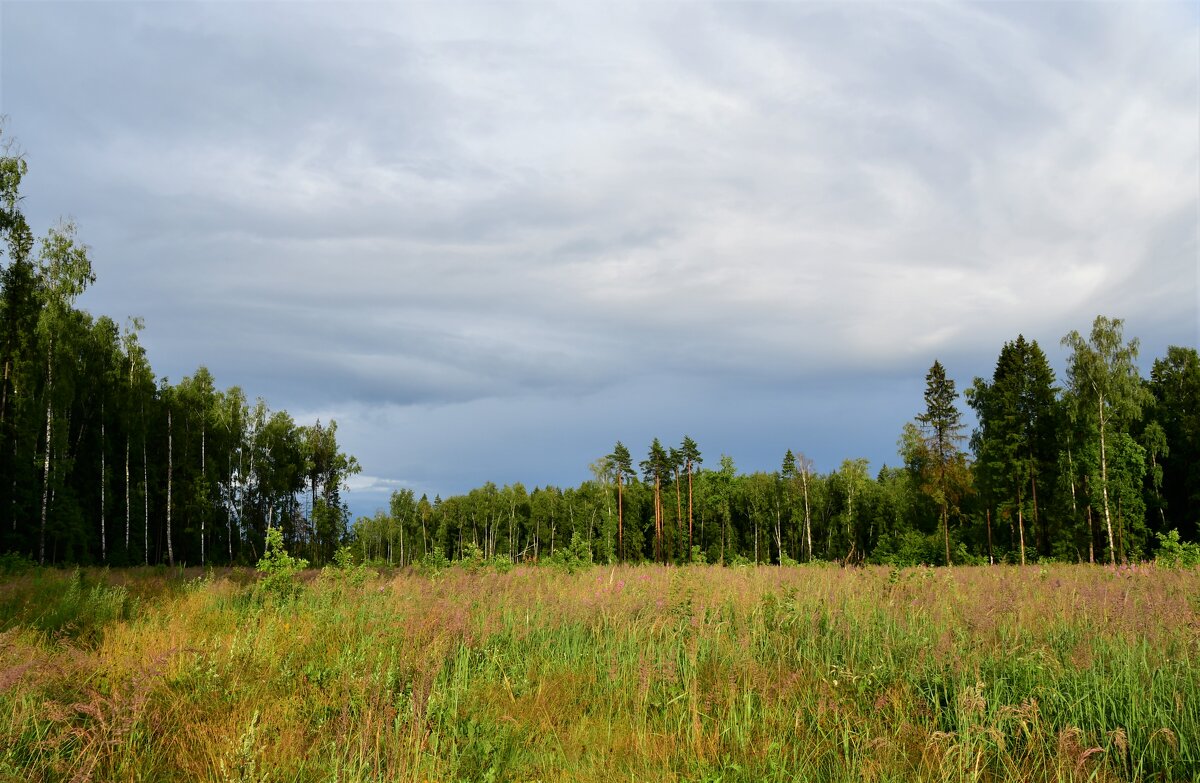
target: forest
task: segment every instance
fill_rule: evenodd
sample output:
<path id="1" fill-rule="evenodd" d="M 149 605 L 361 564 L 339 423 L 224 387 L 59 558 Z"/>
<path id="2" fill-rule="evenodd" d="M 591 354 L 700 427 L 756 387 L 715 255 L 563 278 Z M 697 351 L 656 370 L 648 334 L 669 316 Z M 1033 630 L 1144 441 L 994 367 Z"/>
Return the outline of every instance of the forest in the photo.
<path id="1" fill-rule="evenodd" d="M 0 549 L 39 562 L 107 565 L 253 563 L 259 560 L 268 527 L 281 527 L 291 547 L 322 563 L 347 537 L 347 511 L 342 497 L 346 478 L 360 469 L 356 460 L 338 449 L 336 421 L 299 424 L 284 410 L 272 410 L 262 398 L 251 401 L 238 385 L 221 392 L 204 366 L 174 383 L 154 373 L 140 340 L 144 321 L 130 316 L 122 326 L 108 316 L 95 317 L 76 306 L 77 299 L 95 279 L 89 248 L 81 241 L 74 223 L 62 221 L 36 240 L 21 210 L 20 184 L 27 171 L 27 162 L 7 144 L 0 153 L 0 338 Z"/>
<path id="2" fill-rule="evenodd" d="M 845 459 L 835 472 L 817 473 L 798 442 L 774 472 L 740 473 L 730 455 L 706 456 L 689 436 L 673 447 L 655 438 L 640 460 L 620 441 L 590 466 L 591 478 L 574 488 L 483 485 L 463 495 L 430 499 L 406 489 L 393 494 L 389 508 L 351 522 L 342 493 L 360 465 L 337 444 L 337 422 L 302 424 L 234 386 L 222 392 L 205 366 L 176 382 L 155 375 L 140 341 L 143 321 L 91 315 L 77 306 L 77 299 L 95 279 L 89 251 L 71 222 L 61 222 L 36 239 L 21 211 L 20 186 L 27 162 L 8 145 L 0 155 L 0 364 L 0 549 L 38 562 L 118 565 L 254 563 L 261 557 L 268 528 L 279 527 L 289 550 L 320 566 L 347 544 L 364 560 L 401 566 L 432 558 L 481 558 L 537 562 L 576 542 L 600 562 L 798 563 L 817 560 L 901 565 L 1057 562 L 1128 562 L 1152 557 L 1159 546 L 1196 541 L 1200 488 L 1200 360 L 1194 347 L 1170 347 L 1143 379 L 1138 368 L 1139 341 L 1125 336 L 1123 320 L 1099 316 L 1085 334 L 1074 330 L 1061 339 L 1069 354 L 1063 373 L 1056 374 L 1039 344 L 1020 335 L 1001 346 L 992 378 L 978 378 L 961 393 L 938 360 L 927 373 L 924 405 L 898 433 L 898 462 L 871 475 L 866 459 Z M 979 424 L 968 433 L 963 414 L 969 406 Z"/>
<path id="3" fill-rule="evenodd" d="M 1001 348 L 992 379 L 977 378 L 961 396 L 937 360 L 926 375 L 925 407 L 898 434 L 898 464 L 871 475 L 866 459 L 845 459 L 836 471 L 819 474 L 800 450 L 787 450 L 777 471 L 740 473 L 728 454 L 707 468 L 698 445 L 686 435 L 676 447 L 654 439 L 640 462 L 622 442 L 591 465 L 592 479 L 570 488 L 484 485 L 463 495 L 430 501 L 407 490 L 394 492 L 389 509 L 353 523 L 354 540 L 365 559 L 403 565 L 431 555 L 535 560 L 555 553 L 578 535 L 599 562 L 633 561 L 790 564 L 815 560 L 896 565 L 1079 562 L 1129 562 L 1151 558 L 1159 547 L 1195 541 L 1200 489 L 1198 442 L 1200 402 L 1200 361 L 1194 348 L 1170 347 L 1144 380 L 1137 369 L 1138 340 L 1124 338 L 1122 320 L 1098 317 L 1087 336 L 1073 331 L 1062 339 L 1071 352 L 1061 385 L 1038 343 L 1019 336 Z M 974 410 L 979 425 L 969 434 L 963 422 L 964 405 Z"/>

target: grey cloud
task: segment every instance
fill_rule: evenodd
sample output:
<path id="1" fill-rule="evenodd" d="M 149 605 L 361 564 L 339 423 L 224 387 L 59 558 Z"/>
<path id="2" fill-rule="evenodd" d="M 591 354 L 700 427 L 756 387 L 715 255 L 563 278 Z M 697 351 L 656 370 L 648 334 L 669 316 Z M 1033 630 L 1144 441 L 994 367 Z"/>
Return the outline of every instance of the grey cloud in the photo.
<path id="1" fill-rule="evenodd" d="M 920 378 L 935 355 L 955 359 L 967 374 L 985 372 L 1002 342 L 1022 331 L 1050 345 L 1100 312 L 1126 317 L 1147 346 L 1196 341 L 1200 25 L 1186 4 L 948 4 L 690 3 L 606 6 L 539 4 L 5 4 L 0 95 L 32 163 L 26 201 L 36 219 L 70 210 L 94 249 L 100 280 L 85 302 L 99 312 L 145 314 L 155 368 L 176 378 L 200 364 L 283 407 L 347 408 L 356 448 L 394 469 L 368 469 L 381 480 L 408 480 L 410 465 L 387 458 L 388 444 L 405 440 L 429 455 L 420 480 L 436 484 L 436 470 L 494 478 L 474 455 L 516 437 L 529 459 L 581 466 L 573 446 L 527 437 L 538 425 L 586 440 L 636 409 L 649 434 L 653 416 L 713 422 L 710 434 L 757 454 L 772 428 L 741 418 L 739 403 L 778 407 L 816 383 L 850 405 L 874 405 L 899 423 L 912 415 L 908 401 L 886 405 L 868 390 Z M 819 422 L 839 413 L 813 396 L 779 426 L 818 429 L 837 452 L 836 433 Z M 643 405 L 632 391 L 697 387 L 710 390 L 669 406 Z M 880 421 L 873 436 L 890 452 L 897 428 Z M 469 421 L 471 443 L 436 433 Z M 529 420 L 520 435 L 486 419 Z M 382 405 L 387 423 L 360 424 Z"/>

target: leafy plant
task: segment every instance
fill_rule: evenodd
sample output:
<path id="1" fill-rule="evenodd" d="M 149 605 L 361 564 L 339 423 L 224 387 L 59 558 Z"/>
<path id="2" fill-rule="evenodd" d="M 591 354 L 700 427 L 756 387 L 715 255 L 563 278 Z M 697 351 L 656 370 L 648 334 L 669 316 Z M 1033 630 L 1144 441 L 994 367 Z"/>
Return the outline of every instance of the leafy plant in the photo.
<path id="1" fill-rule="evenodd" d="M 421 560 L 419 566 L 419 570 L 424 574 L 428 576 L 436 576 L 450 566 L 450 562 L 446 556 L 441 546 L 434 546 Z"/>
<path id="2" fill-rule="evenodd" d="M 270 596 L 283 600 L 294 598 L 300 591 L 300 585 L 297 576 L 299 572 L 308 567 L 308 560 L 294 557 L 287 552 L 283 542 L 282 530 L 276 526 L 267 531 L 263 557 L 257 562 L 256 570 L 262 575 L 258 583 L 258 589 L 263 595 Z"/>
<path id="3" fill-rule="evenodd" d="M 551 565 L 567 573 L 572 573 L 590 567 L 593 563 L 593 557 L 591 547 L 587 540 L 578 530 L 572 533 L 571 541 L 568 547 L 557 550 L 550 559 Z"/>
<path id="4" fill-rule="evenodd" d="M 322 571 L 322 578 L 329 581 L 345 583 L 355 587 L 360 587 L 370 578 L 378 575 L 372 571 L 364 564 L 355 564 L 353 550 L 348 546 L 342 546 L 335 552 L 332 564 L 325 567 Z"/>
<path id="5" fill-rule="evenodd" d="M 0 575 L 16 575 L 24 573 L 37 565 L 34 562 L 20 553 L 12 552 L 7 552 L 0 555 Z"/>
<path id="6" fill-rule="evenodd" d="M 1178 530 L 1173 529 L 1164 534 L 1160 533 L 1156 534 L 1159 544 L 1155 563 L 1165 568 L 1193 568 L 1200 565 L 1200 544 L 1181 541 Z"/>

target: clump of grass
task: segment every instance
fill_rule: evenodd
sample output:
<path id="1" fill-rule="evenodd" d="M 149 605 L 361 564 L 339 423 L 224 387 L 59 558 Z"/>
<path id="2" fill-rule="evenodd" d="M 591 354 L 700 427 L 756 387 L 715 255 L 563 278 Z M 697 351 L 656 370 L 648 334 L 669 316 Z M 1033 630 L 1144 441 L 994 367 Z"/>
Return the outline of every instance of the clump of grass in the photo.
<path id="1" fill-rule="evenodd" d="M 17 627 L 34 629 L 54 638 L 85 644 L 94 643 L 108 626 L 116 622 L 129 619 L 137 609 L 137 602 L 122 585 L 108 585 L 102 572 L 98 579 L 81 569 L 65 572 L 38 568 L 0 584 L 0 630 Z"/>
<path id="2" fill-rule="evenodd" d="M 379 577 L 312 579 L 287 602 L 253 600 L 252 575 L 231 571 L 158 588 L 84 645 L 37 628 L 32 614 L 12 614 L 0 646 L 0 752 L 0 770 L 24 779 L 259 780 L 767 780 L 1110 781 L 1195 779 L 1200 766 L 1200 679 L 1195 662 L 1199 575 L 1196 571 L 1118 570 L 1069 566 L 932 569 L 582 567 L 572 573 L 522 566 L 510 570 L 438 568 L 436 579 L 411 569 Z M 27 575 L 0 584 L 0 591 L 32 589 Z M 153 573 L 124 574 L 126 593 Z"/>

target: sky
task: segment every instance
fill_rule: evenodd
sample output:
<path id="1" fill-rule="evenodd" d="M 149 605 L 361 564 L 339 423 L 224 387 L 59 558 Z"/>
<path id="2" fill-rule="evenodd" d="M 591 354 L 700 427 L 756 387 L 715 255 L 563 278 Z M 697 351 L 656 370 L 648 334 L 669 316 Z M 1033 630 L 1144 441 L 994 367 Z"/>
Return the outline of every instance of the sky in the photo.
<path id="1" fill-rule="evenodd" d="M 727 453 L 742 471 L 775 470 L 789 448 L 830 472 L 848 457 L 895 465 L 900 429 L 923 409 L 924 376 L 936 358 L 962 389 L 991 372 L 1002 344 L 1020 334 L 1038 341 L 1064 379 L 1063 335 L 1103 315 L 1125 319 L 1125 336 L 1140 338 L 1143 370 L 1171 346 L 1200 342 L 1200 4 L 1184 2 L 815 3 L 811 2 L 71 2 L 0 0 L 0 113 L 29 166 L 23 209 L 38 233 L 69 216 L 90 248 L 97 279 L 79 304 L 97 315 L 145 317 L 143 340 L 156 373 L 176 381 L 204 364 L 222 388 L 237 385 L 302 422 L 337 420 L 339 443 L 363 465 L 347 496 L 354 514 L 371 514 L 398 487 L 446 497 L 485 483 L 576 486 L 619 438 L 641 460 L 654 436 L 671 446 L 690 434 L 712 467 Z"/>

